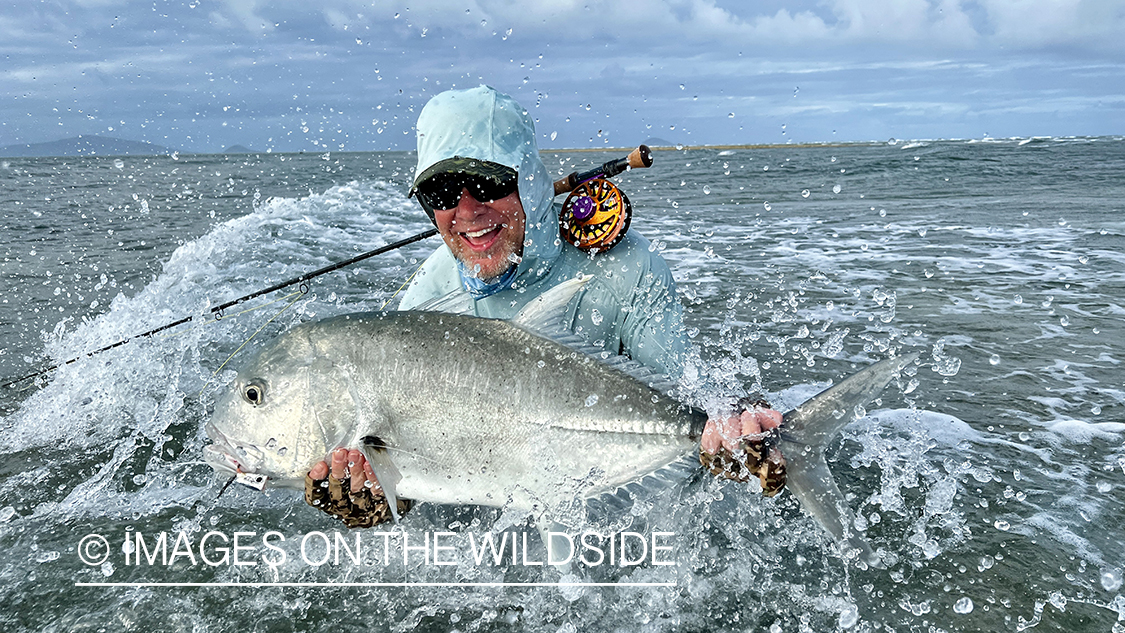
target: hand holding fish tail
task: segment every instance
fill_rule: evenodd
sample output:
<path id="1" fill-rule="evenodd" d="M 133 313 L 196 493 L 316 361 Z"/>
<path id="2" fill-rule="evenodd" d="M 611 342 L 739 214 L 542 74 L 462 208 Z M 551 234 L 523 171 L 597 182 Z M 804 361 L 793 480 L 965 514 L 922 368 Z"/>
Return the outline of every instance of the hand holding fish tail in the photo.
<path id="1" fill-rule="evenodd" d="M 751 475 L 758 476 L 764 496 L 773 497 L 784 487 L 786 478 L 785 460 L 778 446 L 780 435 L 781 413 L 772 409 L 765 400 L 745 398 L 738 403 L 742 410 L 739 415 L 708 420 L 703 433 L 700 450 L 700 461 L 712 474 L 741 482 L 749 481 Z"/>
<path id="2" fill-rule="evenodd" d="M 392 515 L 389 504 L 380 487 L 370 465 L 360 451 L 338 448 L 330 455 L 331 469 L 326 461 L 317 462 L 305 477 L 305 499 L 308 504 L 332 516 L 337 517 L 349 528 L 369 527 L 392 520 Z M 399 499 L 398 510 L 400 515 L 406 512 L 412 505 L 409 500 Z"/>

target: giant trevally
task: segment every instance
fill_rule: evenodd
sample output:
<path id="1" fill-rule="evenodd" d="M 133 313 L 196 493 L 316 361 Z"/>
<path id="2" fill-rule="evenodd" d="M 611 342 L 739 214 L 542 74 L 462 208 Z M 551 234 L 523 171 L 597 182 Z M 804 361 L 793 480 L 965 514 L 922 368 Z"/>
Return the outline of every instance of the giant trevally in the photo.
<path id="1" fill-rule="evenodd" d="M 453 298 L 433 302 L 420 311 L 347 314 L 295 326 L 252 357 L 219 398 L 206 431 L 214 442 L 205 449 L 209 462 L 220 471 L 256 474 L 276 486 L 302 488 L 307 471 L 336 447 L 360 448 L 369 460 L 393 510 L 399 497 L 425 502 L 513 507 L 542 515 L 571 502 L 605 494 L 696 453 L 707 415 L 668 396 L 658 378 L 631 361 L 593 349 L 582 349 L 577 337 L 550 332 L 583 280 L 568 281 L 536 299 L 509 322 L 438 311 L 457 303 Z M 852 409 L 869 401 L 918 355 L 912 354 L 883 360 L 834 386 L 784 416 L 780 433 L 787 462 L 788 489 L 837 541 L 873 565 L 879 560 L 852 526 L 849 510 L 827 467 L 822 450 L 833 435 L 854 418 Z"/>

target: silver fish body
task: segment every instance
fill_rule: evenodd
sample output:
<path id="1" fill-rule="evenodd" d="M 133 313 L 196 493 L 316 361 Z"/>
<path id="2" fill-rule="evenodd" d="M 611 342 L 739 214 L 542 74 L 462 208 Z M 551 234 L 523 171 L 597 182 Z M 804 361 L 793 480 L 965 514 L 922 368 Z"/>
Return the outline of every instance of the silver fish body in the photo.
<path id="1" fill-rule="evenodd" d="M 365 438 L 377 438 L 398 471 L 397 495 L 419 501 L 542 509 L 615 488 L 688 455 L 696 448 L 707 417 L 632 377 L 579 352 L 503 321 L 433 312 L 353 313 L 303 325 L 286 332 L 249 362 L 218 401 L 207 431 L 215 442 L 207 450 L 211 463 L 220 469 L 266 474 L 275 485 L 301 486 L 306 472 L 337 446 L 358 447 Z"/>
<path id="2" fill-rule="evenodd" d="M 697 448 L 707 417 L 624 372 L 554 340 L 536 334 L 584 281 L 576 280 L 549 292 L 510 322 L 432 311 L 349 314 L 297 326 L 279 337 L 249 361 L 218 401 L 207 431 L 214 443 L 204 449 L 216 470 L 264 475 L 275 485 L 301 488 L 308 470 L 336 447 L 362 448 L 394 509 L 398 496 L 425 502 L 513 507 L 546 516 L 579 500 L 612 490 L 691 455 Z M 853 526 L 848 505 L 835 483 L 824 456 L 825 446 L 862 408 L 919 356 L 907 354 L 882 360 L 849 377 L 784 415 L 781 428 L 782 450 L 787 459 L 787 488 L 845 551 L 857 553 L 866 564 L 880 566 L 880 560 Z"/>

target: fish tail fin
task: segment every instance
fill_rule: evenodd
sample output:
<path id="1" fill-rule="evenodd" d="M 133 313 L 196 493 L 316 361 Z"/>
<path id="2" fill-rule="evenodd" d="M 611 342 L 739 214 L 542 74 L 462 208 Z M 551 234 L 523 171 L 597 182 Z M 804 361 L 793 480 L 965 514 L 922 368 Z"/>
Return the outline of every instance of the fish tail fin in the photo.
<path id="1" fill-rule="evenodd" d="M 829 469 L 824 453 L 825 447 L 842 428 L 855 419 L 860 409 L 879 393 L 907 366 L 918 358 L 917 352 L 881 361 L 857 373 L 809 400 L 784 416 L 781 428 L 781 439 L 794 448 L 782 449 L 787 458 L 786 485 L 803 506 L 833 537 L 845 549 L 857 551 L 861 560 L 869 566 L 882 567 L 881 561 L 853 525 L 852 514 Z"/>
<path id="2" fill-rule="evenodd" d="M 867 542 L 852 525 L 851 512 L 828 467 L 822 447 L 808 447 L 798 456 L 787 457 L 786 476 L 786 486 L 800 502 L 801 506 L 821 524 L 844 549 L 858 552 L 860 559 L 869 566 L 882 567 L 880 560 Z"/>

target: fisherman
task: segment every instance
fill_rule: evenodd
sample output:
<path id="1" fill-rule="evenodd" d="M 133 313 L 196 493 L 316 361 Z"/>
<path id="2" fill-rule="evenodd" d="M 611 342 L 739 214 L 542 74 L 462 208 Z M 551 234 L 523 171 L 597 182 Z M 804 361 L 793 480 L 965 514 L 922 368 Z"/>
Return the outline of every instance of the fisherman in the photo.
<path id="1" fill-rule="evenodd" d="M 629 231 L 610 251 L 591 255 L 560 239 L 559 218 L 552 181 L 539 155 L 532 118 L 514 99 L 486 85 L 467 90 L 450 90 L 434 96 L 423 109 L 417 123 L 418 164 L 409 196 L 415 197 L 445 242 L 422 265 L 401 300 L 400 310 L 412 309 L 428 301 L 462 289 L 471 296 L 473 312 L 480 317 L 510 319 L 535 297 L 564 281 L 582 275 L 593 275 L 565 316 L 570 330 L 600 348 L 627 356 L 655 372 L 672 377 L 681 375 L 688 347 L 681 306 L 668 264 L 637 231 Z M 784 460 L 771 440 L 775 440 L 782 415 L 759 402 L 745 404 L 742 411 L 708 421 L 701 442 L 701 461 L 715 474 L 742 481 L 757 474 L 767 495 L 773 496 L 784 484 Z M 336 449 L 327 460 L 314 465 L 306 479 L 306 501 L 341 519 L 350 527 L 366 527 L 389 519 L 392 515 L 371 468 L 359 450 Z M 400 512 L 408 509 L 408 502 L 400 500 Z"/>

